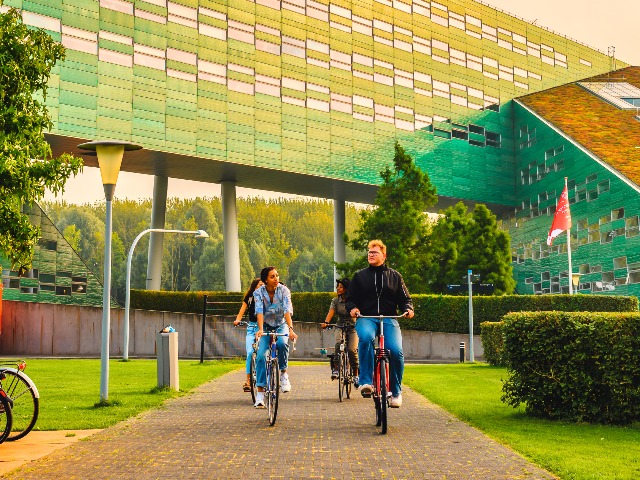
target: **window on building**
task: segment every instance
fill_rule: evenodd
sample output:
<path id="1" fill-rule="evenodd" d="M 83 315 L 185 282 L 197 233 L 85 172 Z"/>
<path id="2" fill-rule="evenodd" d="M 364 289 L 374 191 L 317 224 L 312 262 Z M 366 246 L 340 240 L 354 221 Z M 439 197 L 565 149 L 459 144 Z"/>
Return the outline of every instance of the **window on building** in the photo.
<path id="1" fill-rule="evenodd" d="M 614 268 L 617 269 L 626 268 L 627 266 L 627 260 L 626 256 L 622 256 L 620 257 L 614 258 Z"/>
<path id="2" fill-rule="evenodd" d="M 611 220 L 614 221 L 619 219 L 624 218 L 624 207 L 616 209 L 615 209 L 611 211 Z"/>

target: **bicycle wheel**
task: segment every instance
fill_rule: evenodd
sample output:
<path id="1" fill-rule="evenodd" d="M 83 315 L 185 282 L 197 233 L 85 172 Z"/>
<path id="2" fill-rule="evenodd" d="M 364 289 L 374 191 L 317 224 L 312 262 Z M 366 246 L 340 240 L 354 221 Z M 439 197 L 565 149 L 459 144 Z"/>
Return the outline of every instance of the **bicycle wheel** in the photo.
<path id="1" fill-rule="evenodd" d="M 342 402 L 343 398 L 344 376 L 344 372 L 345 356 L 344 352 L 340 352 L 338 358 L 338 366 L 337 364 L 338 370 L 338 391 L 339 401 Z"/>
<path id="2" fill-rule="evenodd" d="M 376 426 L 381 426 L 381 420 L 380 389 L 379 361 L 376 357 L 374 365 L 373 380 L 373 386 L 374 390 L 372 394 L 372 397 L 374 401 L 374 405 L 376 414 Z"/>
<path id="3" fill-rule="evenodd" d="M 12 428 L 12 422 L 13 418 L 11 406 L 9 398 L 3 390 L 0 390 L 0 444 L 3 443 L 10 433 Z"/>
<path id="4" fill-rule="evenodd" d="M 269 422 L 272 427 L 275 424 L 277 416 L 279 395 L 279 367 L 277 358 L 273 358 L 269 364 L 270 372 L 270 377 L 268 387 L 268 397 L 267 402 L 268 406 Z"/>
<path id="5" fill-rule="evenodd" d="M 346 397 L 349 400 L 353 381 L 353 377 L 351 367 L 348 357 L 349 356 L 345 356 L 345 364 L 344 385 Z"/>
<path id="6" fill-rule="evenodd" d="M 2 370 L 6 378 L 0 381 L 0 386 L 7 394 L 13 403 L 12 405 L 13 421 L 12 431 L 6 440 L 11 441 L 17 440 L 27 435 L 33 428 L 38 418 L 39 412 L 39 393 L 33 381 L 24 373 L 16 369 L 10 368 Z"/>
<path id="7" fill-rule="evenodd" d="M 388 404 L 387 393 L 388 392 L 387 383 L 388 376 L 387 375 L 387 362 L 386 358 L 382 358 L 379 362 L 379 372 L 380 396 L 379 400 L 380 406 L 380 419 L 381 433 L 386 435 L 387 431 L 387 408 Z"/>
<path id="8" fill-rule="evenodd" d="M 254 350 L 251 357 L 250 368 L 250 385 L 251 391 L 252 403 L 255 404 L 256 400 L 257 387 L 256 383 L 257 379 L 256 368 L 257 354 L 255 350 Z"/>

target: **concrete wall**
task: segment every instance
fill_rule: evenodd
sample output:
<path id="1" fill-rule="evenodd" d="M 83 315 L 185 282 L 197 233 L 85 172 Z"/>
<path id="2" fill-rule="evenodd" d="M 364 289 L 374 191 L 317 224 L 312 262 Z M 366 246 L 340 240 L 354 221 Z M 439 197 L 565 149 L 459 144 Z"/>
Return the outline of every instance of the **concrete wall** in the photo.
<path id="1" fill-rule="evenodd" d="M 20 302 L 4 300 L 2 315 L 2 332 L 0 336 L 0 356 L 67 356 L 100 357 L 102 308 L 81 306 Z M 199 358 L 201 349 L 202 315 L 140 310 L 131 310 L 130 320 L 129 357 L 155 357 L 156 333 L 169 323 L 179 332 L 179 358 Z M 459 343 L 464 342 L 468 345 L 468 335 L 403 330 L 404 353 L 406 361 L 457 362 L 459 358 Z M 209 316 L 205 326 L 205 358 L 239 356 L 244 356 L 244 328 L 233 328 L 233 317 Z M 296 332 L 300 337 L 296 344 L 296 351 L 291 353 L 291 358 L 322 358 L 320 349 L 334 346 L 334 331 L 324 332 L 317 323 L 307 323 L 294 320 Z M 110 357 L 121 357 L 123 353 L 123 309 L 111 309 Z M 474 339 L 474 352 L 476 361 L 482 358 L 483 351 L 480 339 L 477 335 Z"/>

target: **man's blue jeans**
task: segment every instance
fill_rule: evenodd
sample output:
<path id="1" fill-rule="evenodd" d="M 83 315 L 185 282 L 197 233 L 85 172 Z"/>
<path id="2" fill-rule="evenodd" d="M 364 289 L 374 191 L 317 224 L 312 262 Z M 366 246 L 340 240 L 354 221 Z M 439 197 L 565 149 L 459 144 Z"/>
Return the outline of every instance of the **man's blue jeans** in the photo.
<path id="1" fill-rule="evenodd" d="M 256 372 L 257 377 L 256 382 L 257 387 L 266 387 L 266 378 L 265 357 L 270 345 L 270 337 L 266 332 L 274 331 L 265 326 L 264 330 L 265 334 L 260 338 L 258 347 Z M 281 371 L 288 369 L 288 359 L 289 351 L 288 336 L 278 336 L 276 345 L 279 367 Z M 289 332 L 288 324 L 284 323 L 274 330 L 275 332 L 288 334 Z"/>
<path id="2" fill-rule="evenodd" d="M 255 340 L 255 335 L 258 330 L 258 326 L 257 322 L 249 322 L 246 331 L 246 352 L 247 356 L 246 361 L 246 375 L 250 374 L 250 370 L 251 360 L 253 352 L 253 344 Z"/>
<path id="3" fill-rule="evenodd" d="M 402 346 L 402 337 L 399 324 L 396 319 L 388 318 L 383 319 L 385 347 L 390 353 L 389 363 L 390 379 L 390 390 L 393 396 L 398 396 L 401 392 L 401 387 L 404 369 L 404 358 Z M 357 320 L 356 329 L 359 338 L 359 342 L 358 346 L 359 350 L 360 370 L 359 381 L 361 385 L 367 384 L 371 385 L 373 376 L 375 339 L 378 332 L 378 327 L 379 319 L 362 317 Z"/>

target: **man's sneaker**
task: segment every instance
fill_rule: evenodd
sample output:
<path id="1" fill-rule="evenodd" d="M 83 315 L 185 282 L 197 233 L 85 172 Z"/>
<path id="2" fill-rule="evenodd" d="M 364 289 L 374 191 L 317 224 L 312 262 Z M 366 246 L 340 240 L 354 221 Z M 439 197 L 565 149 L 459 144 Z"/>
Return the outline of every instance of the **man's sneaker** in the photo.
<path id="1" fill-rule="evenodd" d="M 291 391 L 291 386 L 287 372 L 280 375 L 280 382 L 281 390 L 284 394 Z"/>
<path id="2" fill-rule="evenodd" d="M 265 408 L 264 393 L 265 392 L 257 392 L 256 394 L 256 398 L 255 405 L 254 403 L 255 408 Z"/>
<path id="3" fill-rule="evenodd" d="M 340 373 L 336 370 L 332 370 L 331 379 L 334 380 L 338 378 L 339 374 Z"/>
<path id="4" fill-rule="evenodd" d="M 362 385 L 360 391 L 362 396 L 368 398 L 371 396 L 373 390 L 372 385 L 367 384 L 363 384 L 365 385 Z"/>
<path id="5" fill-rule="evenodd" d="M 402 405 L 402 394 L 397 395 L 399 396 L 392 396 L 389 405 L 392 408 L 400 408 Z"/>
<path id="6" fill-rule="evenodd" d="M 355 376 L 354 377 L 354 386 L 357 390 L 360 387 L 359 382 L 359 376 L 357 375 Z"/>

